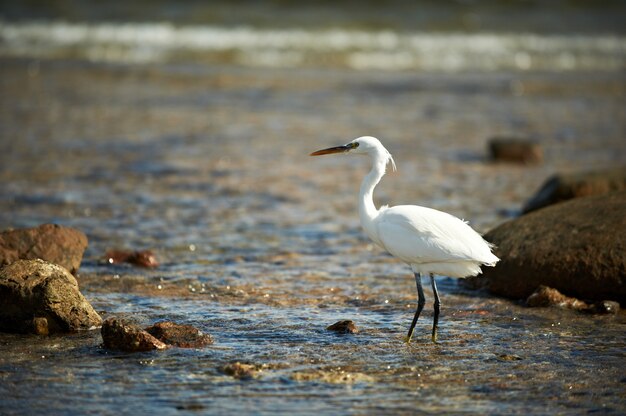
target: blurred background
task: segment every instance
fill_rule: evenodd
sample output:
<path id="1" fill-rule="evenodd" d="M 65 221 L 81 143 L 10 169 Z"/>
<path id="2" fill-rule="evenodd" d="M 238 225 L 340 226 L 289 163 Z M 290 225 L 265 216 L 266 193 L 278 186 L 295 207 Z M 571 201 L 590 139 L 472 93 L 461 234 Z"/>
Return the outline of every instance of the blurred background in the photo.
<path id="1" fill-rule="evenodd" d="M 452 279 L 441 280 L 444 304 L 442 345 L 398 348 L 416 300 L 410 270 L 373 246 L 360 229 L 355 198 L 370 161 L 356 157 L 309 158 L 308 153 L 364 135 L 376 135 L 395 157 L 399 172 L 386 175 L 374 194 L 377 204 L 420 204 L 452 213 L 483 233 L 519 214 L 522 206 L 550 175 L 623 166 L 626 161 L 626 2 L 617 0 L 301 1 L 12 1 L 0 0 L 0 229 L 27 227 L 52 222 L 80 229 L 90 238 L 78 278 L 82 291 L 103 316 L 125 314 L 146 325 L 166 318 L 192 324 L 215 336 L 217 348 L 131 357 L 101 351 L 99 334 L 84 334 L 55 341 L 3 338 L 2 389 L 1 413 L 42 410 L 68 414 L 73 396 L 86 412 L 175 412 L 192 409 L 273 414 L 301 409 L 312 413 L 351 409 L 357 413 L 412 412 L 417 406 L 430 412 L 554 414 L 581 408 L 600 413 L 624 388 L 618 360 L 623 360 L 622 324 L 602 328 L 606 338 L 600 346 L 595 327 L 574 316 L 531 312 L 509 301 L 469 296 Z M 540 157 L 519 161 L 494 162 L 487 147 L 494 138 L 522 140 L 537 147 Z M 152 270 L 107 264 L 105 252 L 117 249 L 153 250 L 160 265 Z M 240 383 L 216 369 L 231 361 L 249 361 L 268 371 L 261 382 Z M 323 329 L 341 317 L 352 317 L 364 328 L 358 337 L 338 339 Z M 497 357 L 513 354 L 524 361 L 503 364 Z M 344 370 L 357 376 L 357 383 L 338 375 Z"/>
<path id="2" fill-rule="evenodd" d="M 12 55 L 36 54 L 45 57 L 85 58 L 95 61 L 162 63 L 183 61 L 277 67 L 343 67 L 355 69 L 457 71 L 476 70 L 602 70 L 623 68 L 624 50 L 619 38 L 625 31 L 623 23 L 626 6 L 620 1 L 605 0 L 596 2 L 566 0 L 552 1 L 405 1 L 365 2 L 213 1 L 156 1 L 91 3 L 84 1 L 42 1 L 4 2 L 2 9 L 2 44 L 4 53 Z"/>
<path id="3" fill-rule="evenodd" d="M 205 238 L 208 230 L 195 227 L 208 209 L 206 196 L 233 186 L 245 197 L 266 191 L 279 200 L 305 202 L 310 207 L 277 203 L 295 223 L 314 222 L 312 215 L 346 214 L 345 223 L 358 230 L 353 200 L 367 163 L 363 160 L 310 160 L 305 156 L 312 150 L 367 134 L 379 137 L 396 156 L 400 171 L 393 186 L 379 188 L 380 201 L 423 203 L 471 220 L 482 232 L 517 212 L 525 201 L 551 173 L 619 165 L 624 162 L 624 70 L 626 66 L 625 3 L 621 1 L 390 1 L 380 2 L 198 1 L 156 1 L 42 1 L 2 2 L 0 6 L 0 55 L 2 62 L 0 133 L 4 203 L 12 204 L 0 218 L 3 227 L 54 221 L 93 228 L 92 216 L 106 206 L 134 237 L 154 233 L 156 219 L 143 210 L 166 209 L 168 204 L 155 204 L 153 189 L 164 199 L 174 195 L 167 181 L 181 182 L 176 192 L 189 194 L 199 212 L 188 223 Z M 495 137 L 527 140 L 539 144 L 543 162 L 526 166 L 488 164 L 487 144 Z M 242 206 L 243 218 L 256 225 L 263 211 Z M 164 229 L 181 227 L 167 221 L 167 212 L 155 213 Z M 322 199 L 313 196 L 327 180 L 331 182 Z M 105 249 L 93 238 L 94 255 Z M 202 181 L 202 185 L 189 185 L 190 180 Z M 167 245 L 175 240 L 168 231 Z M 337 174 L 348 179 L 336 183 Z M 148 229 L 136 231 L 144 222 Z"/>

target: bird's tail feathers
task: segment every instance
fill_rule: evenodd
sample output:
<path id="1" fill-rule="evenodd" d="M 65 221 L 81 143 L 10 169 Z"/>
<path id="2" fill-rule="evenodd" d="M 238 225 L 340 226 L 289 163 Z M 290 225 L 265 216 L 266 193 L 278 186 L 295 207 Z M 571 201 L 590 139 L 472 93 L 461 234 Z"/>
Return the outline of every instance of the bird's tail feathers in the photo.
<path id="1" fill-rule="evenodd" d="M 496 247 L 496 245 L 483 239 L 484 243 L 485 242 L 489 249 L 488 255 L 486 257 L 482 262 L 483 265 L 491 267 L 493 267 L 501 260 L 494 253 L 493 255 L 493 251 Z"/>
<path id="2" fill-rule="evenodd" d="M 495 254 L 491 253 L 489 254 L 491 254 L 489 258 L 483 264 L 487 266 L 493 267 L 501 260 Z M 490 248 L 491 249 L 495 248 L 495 245 L 490 243 L 488 243 L 488 245 Z"/>

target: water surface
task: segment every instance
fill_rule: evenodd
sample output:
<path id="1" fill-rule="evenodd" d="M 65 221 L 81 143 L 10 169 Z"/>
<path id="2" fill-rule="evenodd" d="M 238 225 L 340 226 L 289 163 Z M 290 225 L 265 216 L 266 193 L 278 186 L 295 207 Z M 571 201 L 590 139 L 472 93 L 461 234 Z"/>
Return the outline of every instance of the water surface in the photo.
<path id="1" fill-rule="evenodd" d="M 145 326 L 164 319 L 193 325 L 214 336 L 215 345 L 198 350 L 174 349 L 151 353 L 129 354 L 103 350 L 99 331 L 48 337 L 0 334 L 0 414 L 150 413 L 169 414 L 206 413 L 339 413 L 624 414 L 625 316 L 587 316 L 572 311 L 527 308 L 520 303 L 467 291 L 452 279 L 438 278 L 443 304 L 439 344 L 430 343 L 431 295 L 410 346 L 402 342 L 416 304 L 415 288 L 409 269 L 374 247 L 359 229 L 355 196 L 369 165 L 364 157 L 309 158 L 309 152 L 367 134 L 379 136 L 394 155 L 399 171 L 384 178 L 375 195 L 377 203 L 415 203 L 441 209 L 466 219 L 482 233 L 517 214 L 522 203 L 554 172 L 617 166 L 626 161 L 623 72 L 609 66 L 597 71 L 500 69 L 490 72 L 463 71 L 446 74 L 425 71 L 353 71 L 341 66 L 299 66 L 295 69 L 184 62 L 146 65 L 115 61 L 6 56 L 0 59 L 0 229 L 53 222 L 82 229 L 90 239 L 78 280 L 82 291 L 103 316 L 125 316 Z M 539 140 L 546 154 L 543 165 L 521 166 L 490 163 L 486 157 L 486 140 L 493 135 L 527 136 Z M 153 271 L 107 264 L 102 257 L 108 248 L 154 249 L 162 265 Z M 224 374 L 222 366 L 236 361 L 253 364 L 258 370 L 253 379 L 240 380 Z M 324 329 L 339 319 L 354 319 L 361 332 L 341 337 Z"/>

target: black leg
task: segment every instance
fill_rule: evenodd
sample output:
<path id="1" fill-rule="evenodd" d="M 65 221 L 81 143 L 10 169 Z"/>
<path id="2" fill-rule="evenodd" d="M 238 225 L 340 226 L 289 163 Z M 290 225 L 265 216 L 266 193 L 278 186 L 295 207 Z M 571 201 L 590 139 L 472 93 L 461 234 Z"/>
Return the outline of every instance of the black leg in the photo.
<path id="1" fill-rule="evenodd" d="M 441 304 L 436 285 L 434 275 L 430 274 L 431 283 L 435 300 L 434 305 L 434 318 L 432 332 L 432 341 L 437 343 L 438 318 L 439 320 L 440 306 Z"/>
<path id="2" fill-rule="evenodd" d="M 425 298 L 422 286 L 421 279 L 421 275 L 418 273 L 414 273 L 415 277 L 418 295 L 418 302 L 416 311 L 408 333 L 406 340 L 408 344 L 411 340 L 414 328 L 421 312 L 425 304 Z"/>

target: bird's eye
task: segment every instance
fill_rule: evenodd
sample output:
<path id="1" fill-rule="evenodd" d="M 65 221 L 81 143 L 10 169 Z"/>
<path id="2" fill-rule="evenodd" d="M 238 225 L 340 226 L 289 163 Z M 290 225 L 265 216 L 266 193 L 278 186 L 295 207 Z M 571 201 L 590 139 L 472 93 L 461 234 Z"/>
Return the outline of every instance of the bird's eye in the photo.
<path id="1" fill-rule="evenodd" d="M 358 142 L 355 142 L 351 143 L 351 148 L 353 149 L 358 147 L 359 145 L 359 143 Z"/>

